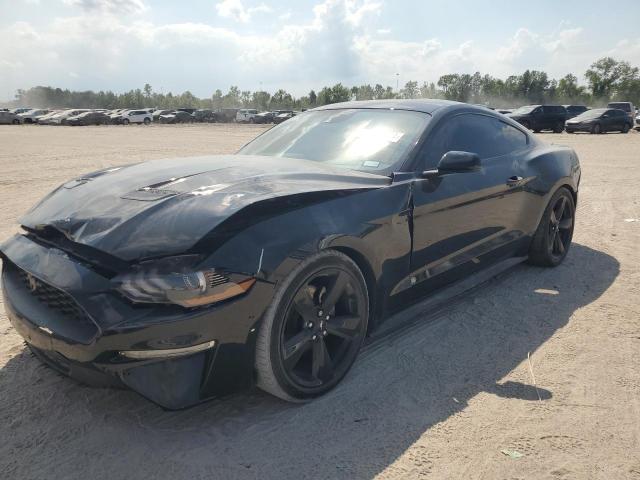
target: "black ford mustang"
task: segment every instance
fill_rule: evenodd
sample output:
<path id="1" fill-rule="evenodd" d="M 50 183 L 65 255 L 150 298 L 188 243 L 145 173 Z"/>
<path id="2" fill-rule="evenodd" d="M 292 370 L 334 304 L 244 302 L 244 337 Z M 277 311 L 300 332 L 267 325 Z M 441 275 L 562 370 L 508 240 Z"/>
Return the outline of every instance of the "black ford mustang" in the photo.
<path id="1" fill-rule="evenodd" d="M 48 195 L 20 220 L 24 231 L 2 244 L 2 286 L 7 314 L 36 356 L 54 368 L 87 383 L 127 386 L 166 408 L 179 408 L 253 384 L 286 400 L 305 400 L 319 395 L 334 387 L 350 369 L 365 338 L 383 330 L 389 315 L 434 292 L 448 291 L 465 278 L 528 259 L 534 265 L 556 266 L 566 257 L 572 237 L 580 171 L 578 158 L 571 149 L 543 144 L 517 123 L 487 109 L 448 101 L 362 101 L 332 105 L 306 112 L 260 135 L 237 154 L 157 161 L 107 169 L 71 180 Z"/>

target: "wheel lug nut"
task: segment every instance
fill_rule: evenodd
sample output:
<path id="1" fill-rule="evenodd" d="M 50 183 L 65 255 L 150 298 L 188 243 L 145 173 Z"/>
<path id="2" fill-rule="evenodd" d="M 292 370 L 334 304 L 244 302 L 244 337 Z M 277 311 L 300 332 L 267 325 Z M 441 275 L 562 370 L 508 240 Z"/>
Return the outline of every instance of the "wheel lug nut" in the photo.
<path id="1" fill-rule="evenodd" d="M 321 309 L 318 313 L 319 318 L 320 317 L 324 315 L 324 313 Z"/>
<path id="2" fill-rule="evenodd" d="M 325 330 L 322 332 L 323 336 L 327 336 L 328 334 L 327 330 Z"/>
<path id="3" fill-rule="evenodd" d="M 326 317 L 326 320 L 329 320 L 330 318 L 330 317 L 328 314 Z"/>
<path id="4" fill-rule="evenodd" d="M 314 325 L 313 322 L 308 322 L 307 327 L 309 328 L 313 328 Z"/>
<path id="5" fill-rule="evenodd" d="M 317 339 L 317 335 L 313 335 L 312 338 L 313 341 L 316 341 Z"/>

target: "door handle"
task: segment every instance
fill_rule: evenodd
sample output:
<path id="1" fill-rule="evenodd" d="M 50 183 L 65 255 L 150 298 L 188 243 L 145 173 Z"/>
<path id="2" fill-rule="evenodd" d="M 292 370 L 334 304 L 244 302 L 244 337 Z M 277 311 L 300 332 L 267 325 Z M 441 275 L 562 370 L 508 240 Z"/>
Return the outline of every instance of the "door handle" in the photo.
<path id="1" fill-rule="evenodd" d="M 511 187 L 517 186 L 520 185 L 523 179 L 523 177 L 517 176 L 512 176 L 507 179 L 506 184 Z"/>

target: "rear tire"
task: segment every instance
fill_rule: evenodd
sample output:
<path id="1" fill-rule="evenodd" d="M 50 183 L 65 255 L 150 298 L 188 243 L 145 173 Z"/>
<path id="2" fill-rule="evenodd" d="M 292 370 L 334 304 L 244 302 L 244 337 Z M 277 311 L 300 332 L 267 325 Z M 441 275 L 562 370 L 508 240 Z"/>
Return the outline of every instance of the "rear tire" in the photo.
<path id="1" fill-rule="evenodd" d="M 602 128 L 600 124 L 595 124 L 592 128 L 591 133 L 594 134 L 601 134 L 602 132 Z"/>
<path id="2" fill-rule="evenodd" d="M 630 128 L 629 124 L 626 124 L 626 122 L 621 131 L 621 133 L 625 134 L 629 132 Z"/>
<path id="3" fill-rule="evenodd" d="M 543 214 L 530 246 L 528 262 L 533 265 L 548 267 L 554 267 L 562 263 L 567 254 L 570 247 L 575 223 L 575 203 L 571 192 L 563 186 L 553 195 Z"/>
<path id="4" fill-rule="evenodd" d="M 129 125 L 130 121 L 128 119 L 124 119 L 122 123 L 124 124 L 122 125 Z"/>
<path id="5" fill-rule="evenodd" d="M 261 325 L 256 344 L 255 366 L 257 373 L 257 387 L 286 401 L 303 402 L 326 393 L 341 381 L 354 363 L 367 331 L 369 299 L 365 280 L 357 265 L 347 256 L 334 250 L 327 250 L 310 257 L 299 264 L 278 287 Z"/>
<path id="6" fill-rule="evenodd" d="M 144 125 L 149 125 L 151 122 L 152 121 L 148 118 L 145 118 L 144 121 Z"/>
<path id="7" fill-rule="evenodd" d="M 13 119 L 12 124 L 14 125 L 18 125 L 20 124 L 20 120 L 18 119 Z"/>
<path id="8" fill-rule="evenodd" d="M 564 122 L 557 122 L 557 123 L 554 128 L 554 133 L 562 133 L 564 130 Z"/>

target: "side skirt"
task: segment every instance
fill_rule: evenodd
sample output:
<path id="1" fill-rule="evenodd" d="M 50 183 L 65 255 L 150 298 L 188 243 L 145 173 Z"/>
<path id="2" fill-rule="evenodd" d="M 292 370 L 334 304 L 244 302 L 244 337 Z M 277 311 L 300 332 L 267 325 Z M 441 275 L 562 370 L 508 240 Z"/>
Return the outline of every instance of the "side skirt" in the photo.
<path id="1" fill-rule="evenodd" d="M 424 322 L 429 323 L 434 322 L 441 317 L 440 313 L 444 307 L 457 300 L 465 294 L 479 287 L 498 275 L 527 260 L 528 256 L 509 258 L 440 290 L 431 295 L 424 300 L 409 307 L 395 314 L 389 318 L 365 340 L 364 349 L 374 345 L 382 339 L 393 333 L 399 333 L 418 323 Z"/>

